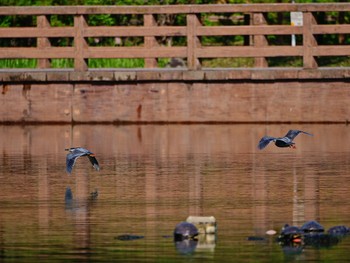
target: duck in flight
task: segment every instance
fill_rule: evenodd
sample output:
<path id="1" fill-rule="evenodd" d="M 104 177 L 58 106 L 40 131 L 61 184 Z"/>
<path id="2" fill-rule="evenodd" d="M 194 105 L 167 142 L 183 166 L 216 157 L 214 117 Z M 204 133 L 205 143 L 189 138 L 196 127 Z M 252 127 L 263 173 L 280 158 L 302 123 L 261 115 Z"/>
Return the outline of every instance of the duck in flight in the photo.
<path id="1" fill-rule="evenodd" d="M 86 149 L 81 147 L 77 147 L 73 148 L 68 148 L 64 150 L 69 152 L 66 157 L 66 171 L 70 174 L 76 162 L 76 161 L 79 157 L 86 156 L 88 157 L 91 163 L 96 170 L 99 171 L 100 169 L 98 162 L 93 153 Z"/>
<path id="2" fill-rule="evenodd" d="M 310 136 L 314 136 L 312 134 L 299 130 L 289 130 L 287 134 L 283 137 L 276 138 L 276 137 L 265 136 L 259 141 L 258 148 L 261 150 L 265 148 L 270 142 L 274 142 L 277 147 L 285 147 L 296 148 L 295 145 L 295 143 L 293 141 L 296 136 L 300 133 L 302 133 L 306 134 Z"/>

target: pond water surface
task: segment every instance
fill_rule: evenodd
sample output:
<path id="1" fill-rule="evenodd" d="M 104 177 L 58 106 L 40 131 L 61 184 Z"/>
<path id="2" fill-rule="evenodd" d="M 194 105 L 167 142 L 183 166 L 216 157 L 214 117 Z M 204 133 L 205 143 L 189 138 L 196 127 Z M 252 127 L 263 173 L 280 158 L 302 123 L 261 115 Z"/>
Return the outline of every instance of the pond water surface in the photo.
<path id="1" fill-rule="evenodd" d="M 350 127 L 343 125 L 130 125 L 123 126 L 105 125 L 49 125 L 17 126 L 0 126 L 0 262 L 7 262 L 131 262 L 292 262 L 297 261 L 320 262 L 349 262 L 350 237 L 346 237 L 336 244 L 326 247 L 315 247 L 285 248 L 276 242 L 277 235 L 269 236 L 265 234 L 267 230 L 279 231 L 285 223 L 299 226 L 308 220 L 316 220 L 327 229 L 336 225 L 350 225 Z M 172 236 L 175 225 L 190 216 L 215 216 L 218 226 L 216 235 L 201 236 L 197 242 L 174 243 Z M 257 143 L 263 135 L 282 136 L 291 128 L 304 130 L 313 133 L 313 137 L 301 134 L 295 140 L 297 149 L 283 149 L 270 145 L 262 151 L 257 150 Z M 95 171 L 86 157 L 79 159 L 70 176 L 65 171 L 65 147 L 83 146 L 95 153 L 101 167 L 101 171 Z M 119 240 L 120 235 L 136 235 L 144 238 L 134 240 Z M 65 200 L 66 191 L 72 191 L 72 200 Z M 259 237 L 253 241 L 248 237 Z"/>

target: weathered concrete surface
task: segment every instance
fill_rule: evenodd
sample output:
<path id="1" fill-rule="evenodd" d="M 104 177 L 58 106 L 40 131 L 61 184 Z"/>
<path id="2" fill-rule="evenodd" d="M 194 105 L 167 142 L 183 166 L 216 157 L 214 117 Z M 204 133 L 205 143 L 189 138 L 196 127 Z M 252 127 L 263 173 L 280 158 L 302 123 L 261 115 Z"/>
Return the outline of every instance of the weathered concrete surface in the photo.
<path id="1" fill-rule="evenodd" d="M 277 75 L 283 73 L 271 70 L 247 71 L 242 79 L 227 79 L 228 74 L 234 74 L 227 71 L 217 71 L 217 73 L 182 71 L 177 70 L 164 72 L 165 76 L 157 71 L 150 73 L 146 71 L 134 72 L 115 72 L 111 74 L 104 72 L 90 80 L 85 79 L 85 73 L 75 74 L 75 81 L 68 76 L 73 72 L 60 72 L 57 76 L 51 72 L 45 72 L 47 78 L 26 72 L 14 79 L 8 78 L 2 82 L 0 98 L 0 122 L 60 122 L 64 123 L 77 122 L 104 122 L 108 123 L 131 122 L 288 122 L 347 122 L 350 118 L 350 85 L 345 70 L 341 73 L 343 77 L 330 78 L 330 72 L 311 72 L 307 75 L 301 71 L 290 71 L 288 75 L 286 69 L 283 74 L 290 77 L 278 79 Z M 110 80 L 108 76 L 118 76 L 119 80 Z M 341 71 L 334 71 L 333 77 L 337 75 Z M 31 81 L 22 79 L 31 76 Z"/>
<path id="2" fill-rule="evenodd" d="M 6 84 L 2 86 L 2 91 L 0 95 L 0 103 L 1 121 L 4 122 L 71 122 L 72 118 L 71 113 L 71 102 L 73 89 L 73 85 L 67 84 L 22 84 L 8 85 Z"/>
<path id="3" fill-rule="evenodd" d="M 29 70 L 25 69 L 0 69 L 0 82 L 5 83 L 30 82 L 115 82 L 152 81 L 227 81 L 231 80 L 235 81 L 240 80 L 297 80 L 316 79 L 322 80 L 329 79 L 348 79 L 350 76 L 350 68 L 343 67 L 307 69 L 299 68 L 240 68 L 234 69 L 220 68 L 196 70 L 188 70 L 185 68 L 167 68 L 145 69 L 93 69 L 81 72 L 70 69 L 33 69 Z"/>

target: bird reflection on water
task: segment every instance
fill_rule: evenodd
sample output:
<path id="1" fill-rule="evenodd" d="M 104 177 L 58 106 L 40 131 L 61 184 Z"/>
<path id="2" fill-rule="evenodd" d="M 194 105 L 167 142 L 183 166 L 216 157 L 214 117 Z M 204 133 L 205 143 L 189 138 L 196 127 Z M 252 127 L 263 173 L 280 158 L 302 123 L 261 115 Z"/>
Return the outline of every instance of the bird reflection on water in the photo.
<path id="1" fill-rule="evenodd" d="M 73 194 L 71 189 L 68 185 L 65 192 L 65 206 L 67 210 L 71 210 L 73 207 Z"/>
<path id="2" fill-rule="evenodd" d="M 79 208 L 80 207 L 88 205 L 92 203 L 97 200 L 98 196 L 98 190 L 96 189 L 92 192 L 90 194 L 85 200 L 75 200 L 73 197 L 73 193 L 70 187 L 68 186 L 66 187 L 65 196 L 65 209 L 68 210 L 74 210 Z"/>

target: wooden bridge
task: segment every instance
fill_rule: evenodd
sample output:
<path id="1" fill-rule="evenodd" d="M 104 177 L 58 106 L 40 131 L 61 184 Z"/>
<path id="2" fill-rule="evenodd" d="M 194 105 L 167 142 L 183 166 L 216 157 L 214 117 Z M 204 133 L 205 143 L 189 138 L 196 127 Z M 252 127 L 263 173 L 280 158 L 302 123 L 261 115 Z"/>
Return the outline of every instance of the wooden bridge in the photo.
<path id="1" fill-rule="evenodd" d="M 349 82 L 350 67 L 323 67 L 317 64 L 322 57 L 349 57 L 350 49 L 345 36 L 350 33 L 350 25 L 341 20 L 319 24 L 314 15 L 322 13 L 326 16 L 335 12 L 341 17 L 350 10 L 350 3 L 333 3 L 329 4 L 256 4 L 149 6 L 62 6 L 0 7 L 0 16 L 28 16 L 36 20 L 36 26 L 22 27 L 0 27 L 0 41 L 11 39 L 35 39 L 35 45 L 23 46 L 0 45 L 0 56 L 1 60 L 33 59 L 37 61 L 36 68 L 0 69 L 0 80 L 2 84 L 2 94 L 0 98 L 0 122 L 6 123 L 19 122 L 29 123 L 34 122 L 101 122 L 112 123 L 135 122 L 139 123 L 158 122 L 162 123 L 189 122 L 347 122 L 349 118 Z M 89 59 L 144 59 L 144 68 L 89 68 Z M 89 16 L 98 14 L 118 16 L 127 14 L 137 18 L 142 24 L 130 23 L 124 26 L 112 25 L 89 25 Z M 217 58 L 250 58 L 254 60 L 253 66 L 247 68 L 237 67 L 213 68 L 202 63 L 206 60 Z M 140 37 L 138 44 L 127 46 L 116 42 L 113 46 L 95 46 L 89 39 L 113 38 L 118 39 Z M 302 18 L 298 24 L 268 24 L 267 14 L 288 15 L 292 12 Z M 295 67 L 270 67 L 268 59 L 285 57 L 301 58 L 302 65 Z M 241 43 L 210 45 L 202 39 L 213 36 L 241 36 L 245 40 Z M 161 16 L 184 16 L 185 25 L 169 25 L 160 21 Z M 290 39 L 294 35 L 298 40 L 295 45 L 272 43 L 267 39 L 270 35 Z M 71 17 L 72 25 L 52 26 L 50 17 L 55 16 Z M 321 45 L 316 38 L 326 35 L 340 37 L 337 45 Z M 53 59 L 68 59 L 74 61 L 72 68 L 52 68 Z M 205 19 L 223 18 L 231 20 L 231 25 L 205 25 Z M 164 45 L 158 40 L 162 38 L 184 38 L 183 45 Z M 178 68 L 160 67 L 159 61 L 164 58 L 181 62 Z M 52 45 L 52 39 L 69 39 L 72 44 L 65 46 Z"/>

